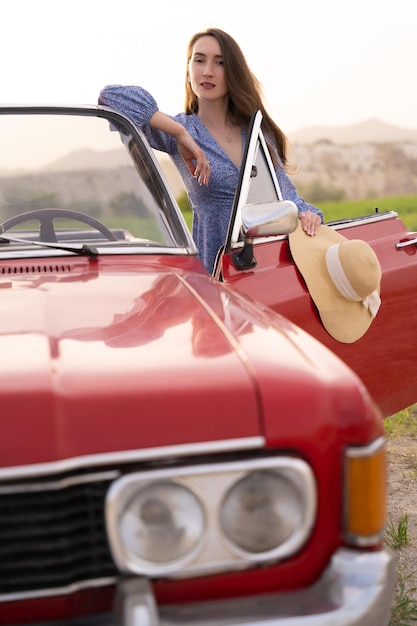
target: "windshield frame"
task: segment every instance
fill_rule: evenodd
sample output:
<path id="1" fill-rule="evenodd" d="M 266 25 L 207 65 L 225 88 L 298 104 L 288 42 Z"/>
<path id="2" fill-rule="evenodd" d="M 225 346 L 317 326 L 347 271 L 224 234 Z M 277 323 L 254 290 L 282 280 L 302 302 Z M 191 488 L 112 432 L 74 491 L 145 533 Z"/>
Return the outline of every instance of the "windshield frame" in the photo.
<path id="1" fill-rule="evenodd" d="M 129 142 L 125 147 L 138 174 L 138 179 L 144 177 L 139 174 L 140 168 L 146 167 L 146 175 L 151 181 L 152 190 L 159 199 L 158 207 L 161 217 L 166 223 L 172 245 L 166 245 L 162 242 L 140 241 L 136 237 L 131 241 L 127 240 L 95 242 L 92 244 L 99 255 L 130 254 L 162 254 L 196 256 L 197 250 L 188 227 L 166 178 L 143 132 L 131 122 L 128 117 L 108 107 L 92 105 L 0 105 L 0 117 L 8 115 L 16 116 L 71 116 L 104 118 L 116 132 L 122 130 Z M 44 248 L 40 245 L 33 246 L 33 241 L 27 243 L 7 241 L 7 234 L 13 239 L 13 230 L 4 232 L 4 239 L 0 247 L 0 259 L 59 256 L 77 254 L 77 250 L 71 251 L 69 246 L 49 246 Z"/>

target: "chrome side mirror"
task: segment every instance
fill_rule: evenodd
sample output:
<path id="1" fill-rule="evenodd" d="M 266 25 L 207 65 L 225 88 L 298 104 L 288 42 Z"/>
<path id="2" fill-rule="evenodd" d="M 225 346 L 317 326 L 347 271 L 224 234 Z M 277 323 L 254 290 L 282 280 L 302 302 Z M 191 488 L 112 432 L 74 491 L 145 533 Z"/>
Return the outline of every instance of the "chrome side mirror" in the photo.
<path id="1" fill-rule="evenodd" d="M 242 207 L 242 233 L 245 238 L 253 238 L 282 235 L 291 233 L 297 228 L 298 220 L 298 211 L 294 202 L 287 200 L 256 204 L 249 204 Z"/>
<path id="2" fill-rule="evenodd" d="M 231 256 L 237 269 L 248 269 L 253 268 L 256 264 L 256 260 L 253 256 L 253 239 L 257 238 L 289 234 L 297 228 L 298 220 L 298 210 L 294 202 L 288 200 L 254 204 L 249 204 L 242 207 L 242 222 L 241 231 L 244 238 L 244 244 L 242 249 Z"/>

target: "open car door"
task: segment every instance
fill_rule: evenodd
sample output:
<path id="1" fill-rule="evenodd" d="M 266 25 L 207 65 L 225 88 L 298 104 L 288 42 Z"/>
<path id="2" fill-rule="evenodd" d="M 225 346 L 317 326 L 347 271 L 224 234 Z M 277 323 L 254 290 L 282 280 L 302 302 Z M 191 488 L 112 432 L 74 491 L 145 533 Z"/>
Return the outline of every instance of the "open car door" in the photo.
<path id="1" fill-rule="evenodd" d="M 408 231 L 396 212 L 375 213 L 358 218 L 344 219 L 326 224 L 347 238 L 364 240 L 371 246 L 377 256 L 382 269 L 381 290 L 381 306 L 374 320 L 365 334 L 354 343 L 342 343 L 333 338 L 325 329 L 302 276 L 294 262 L 289 247 L 288 234 L 296 228 L 298 220 L 295 204 L 282 200 L 274 169 L 261 128 L 262 114 L 258 111 L 254 116 L 248 137 L 226 243 L 217 260 L 214 275 L 220 280 L 228 283 L 291 320 L 327 346 L 352 368 L 364 382 L 385 417 L 417 402 L 417 234 Z"/>

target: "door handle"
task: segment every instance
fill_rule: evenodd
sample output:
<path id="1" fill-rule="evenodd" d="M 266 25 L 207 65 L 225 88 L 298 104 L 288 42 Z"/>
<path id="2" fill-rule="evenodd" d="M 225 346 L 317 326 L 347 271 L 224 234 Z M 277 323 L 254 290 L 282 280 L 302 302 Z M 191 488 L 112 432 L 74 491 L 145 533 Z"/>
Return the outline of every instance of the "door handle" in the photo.
<path id="1" fill-rule="evenodd" d="M 405 241 L 397 243 L 395 245 L 397 249 L 403 248 L 412 245 L 416 245 L 417 243 L 417 237 L 414 238 L 406 241 Z"/>

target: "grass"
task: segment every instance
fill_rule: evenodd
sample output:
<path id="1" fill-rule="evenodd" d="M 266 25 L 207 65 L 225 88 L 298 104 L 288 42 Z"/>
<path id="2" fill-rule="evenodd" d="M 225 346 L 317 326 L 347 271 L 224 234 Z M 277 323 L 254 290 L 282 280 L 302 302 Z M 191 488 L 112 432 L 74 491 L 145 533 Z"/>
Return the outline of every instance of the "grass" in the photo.
<path id="1" fill-rule="evenodd" d="M 380 212 L 391 210 L 397 212 L 409 231 L 413 232 L 417 230 L 417 195 L 382 198 L 375 198 L 363 200 L 321 202 L 319 205 L 324 214 L 326 222 L 348 217 L 355 217 L 375 213 L 376 208 Z M 191 211 L 184 203 L 180 204 L 184 217 L 191 230 L 192 215 Z"/>
<path id="2" fill-rule="evenodd" d="M 412 438 L 417 438 L 417 424 L 416 413 L 414 407 L 409 407 L 384 420 L 385 434 L 388 439 L 396 439 L 405 437 Z"/>
<path id="3" fill-rule="evenodd" d="M 410 569 L 409 560 L 402 558 L 402 548 L 406 548 L 411 544 L 410 533 L 410 518 L 408 513 L 402 513 L 396 524 L 391 518 L 386 525 L 385 540 L 386 545 L 398 553 L 399 563 L 403 566 L 397 568 L 397 581 L 394 599 L 392 605 L 389 626 L 408 626 L 417 623 L 417 589 L 412 582 L 416 578 L 417 572 L 414 568 Z M 385 433 L 387 440 L 393 442 L 406 439 L 415 439 L 417 435 L 417 404 L 384 420 Z M 415 454 L 403 459 L 407 470 L 411 470 L 411 474 L 403 477 L 416 481 L 417 464 Z"/>
<path id="4" fill-rule="evenodd" d="M 400 518 L 397 524 L 396 524 L 391 520 L 388 521 L 386 529 L 385 543 L 392 549 L 395 550 L 408 545 L 410 543 L 408 531 L 409 525 L 409 517 L 407 513 L 404 513 Z"/>
<path id="5" fill-rule="evenodd" d="M 389 626 L 408 626 L 413 623 L 417 622 L 417 600 L 415 599 L 417 590 L 416 588 L 406 588 L 405 584 L 402 580 L 398 586 L 395 600 L 395 604 L 392 610 Z"/>
<path id="6" fill-rule="evenodd" d="M 319 205 L 323 211 L 326 221 L 331 221 L 345 217 L 355 217 L 375 213 L 377 208 L 379 212 L 391 210 L 397 212 L 400 218 L 402 219 L 409 230 L 413 231 L 417 230 L 417 194 L 412 196 L 377 198 L 363 200 L 330 202 L 324 202 Z"/>

